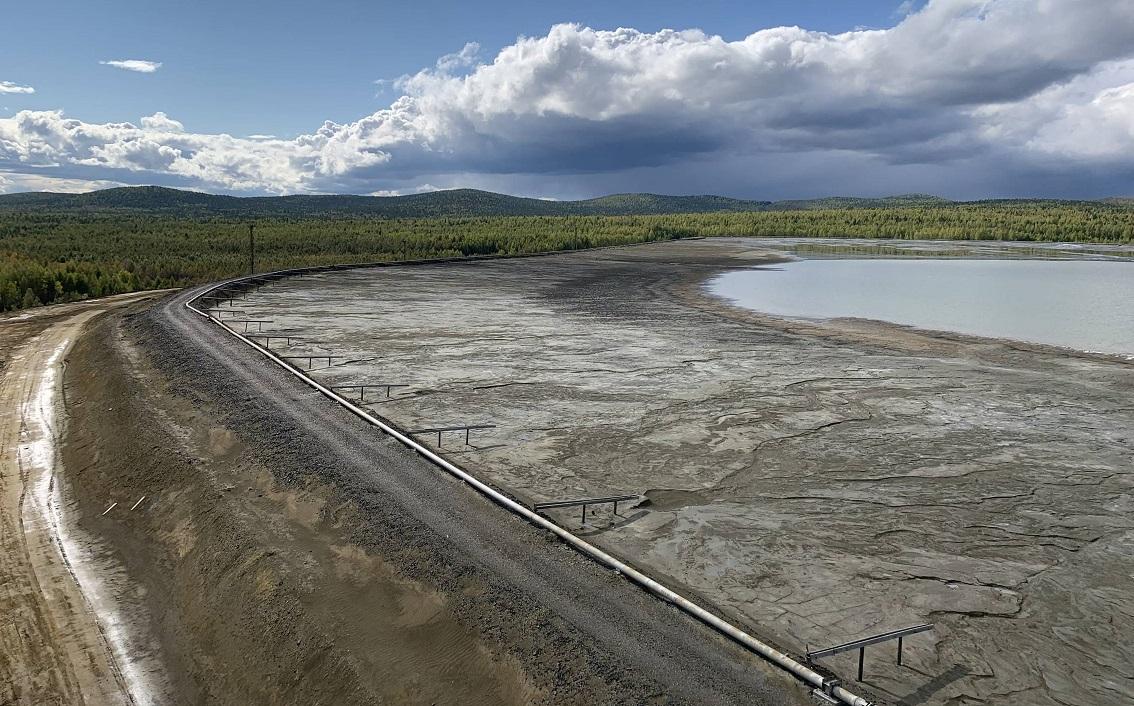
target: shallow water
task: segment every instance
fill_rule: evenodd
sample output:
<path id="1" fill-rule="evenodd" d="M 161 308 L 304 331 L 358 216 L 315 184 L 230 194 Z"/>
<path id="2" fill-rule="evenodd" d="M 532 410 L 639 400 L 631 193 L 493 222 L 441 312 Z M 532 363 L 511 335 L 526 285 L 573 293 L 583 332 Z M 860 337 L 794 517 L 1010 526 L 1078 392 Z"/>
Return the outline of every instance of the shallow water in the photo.
<path id="1" fill-rule="evenodd" d="M 1134 262 L 1115 260 L 948 259 L 810 259 L 722 274 L 707 283 L 711 292 L 747 309 L 780 316 L 824 319 L 846 317 L 873 319 L 925 328 L 1062 346 L 1081 350 L 1134 356 Z"/>

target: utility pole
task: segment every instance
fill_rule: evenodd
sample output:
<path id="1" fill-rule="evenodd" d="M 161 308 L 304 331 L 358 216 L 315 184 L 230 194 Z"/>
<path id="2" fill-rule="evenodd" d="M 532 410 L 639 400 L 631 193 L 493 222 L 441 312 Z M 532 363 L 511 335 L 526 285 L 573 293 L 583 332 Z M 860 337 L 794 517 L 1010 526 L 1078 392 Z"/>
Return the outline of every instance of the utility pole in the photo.
<path id="1" fill-rule="evenodd" d="M 254 229 L 254 223 L 248 223 L 249 237 L 250 272 L 251 276 L 255 274 L 255 252 Z"/>

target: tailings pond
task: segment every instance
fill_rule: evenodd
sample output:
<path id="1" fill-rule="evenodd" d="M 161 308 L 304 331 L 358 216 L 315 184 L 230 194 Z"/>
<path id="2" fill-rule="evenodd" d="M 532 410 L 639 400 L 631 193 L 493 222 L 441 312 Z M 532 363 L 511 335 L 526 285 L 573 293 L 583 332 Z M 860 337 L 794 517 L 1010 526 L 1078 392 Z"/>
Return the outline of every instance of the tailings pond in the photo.
<path id="1" fill-rule="evenodd" d="M 420 435 L 421 441 L 526 503 L 633 492 L 644 499 L 614 515 L 605 507 L 582 521 L 574 509 L 548 513 L 568 527 L 795 654 L 910 625 L 933 622 L 935 629 L 906 640 L 903 666 L 895 665 L 893 644 L 867 649 L 864 682 L 856 682 L 857 654 L 821 659 L 853 688 L 891 703 L 1081 705 L 1134 702 L 1134 464 L 1134 362 L 1058 348 L 1015 343 L 1089 316 L 1058 312 L 1066 323 L 1010 332 L 999 323 L 992 338 L 941 335 L 871 320 L 834 318 L 820 322 L 769 315 L 773 293 L 793 317 L 863 316 L 961 330 L 966 318 L 932 321 L 864 306 L 886 293 L 845 294 L 847 286 L 882 288 L 888 271 L 891 298 L 915 300 L 914 313 L 931 314 L 933 297 L 967 297 L 972 307 L 1005 308 L 1018 299 L 1076 301 L 1103 317 L 1095 332 L 1121 328 L 1124 278 L 1130 248 L 960 243 L 708 239 L 528 258 L 328 272 L 270 283 L 222 316 L 266 321 L 264 328 L 301 337 L 272 344 L 281 354 L 342 356 L 313 362 L 312 377 L 330 385 L 374 384 L 364 403 L 377 414 L 408 430 L 472 423 L 496 425 L 465 434 Z M 743 291 L 762 293 L 750 309 L 712 294 L 728 278 L 743 278 Z M 1074 340 L 1072 347 L 1124 350 L 1122 339 Z M 1060 278 L 1061 266 L 1083 267 L 1078 290 Z M 863 308 L 845 311 L 817 307 L 858 301 Z"/>
<path id="2" fill-rule="evenodd" d="M 731 271 L 715 279 L 710 285 L 711 293 L 753 310 L 780 316 L 829 319 L 845 317 L 875 319 L 929 329 L 1055 345 L 1089 351 L 1134 356 L 1134 261 L 1095 260 L 979 259 L 905 259 L 807 259 L 754 270 Z"/>

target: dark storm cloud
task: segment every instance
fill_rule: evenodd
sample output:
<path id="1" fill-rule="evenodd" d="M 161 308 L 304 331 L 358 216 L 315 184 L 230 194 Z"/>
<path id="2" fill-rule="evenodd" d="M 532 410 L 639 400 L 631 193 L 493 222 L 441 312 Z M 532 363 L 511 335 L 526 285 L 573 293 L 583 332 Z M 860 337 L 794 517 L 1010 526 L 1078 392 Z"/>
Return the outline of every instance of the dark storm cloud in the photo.
<path id="1" fill-rule="evenodd" d="M 1121 187 L 1134 157 L 1134 0 L 933 0 L 892 28 L 834 35 L 795 28 L 764 29 L 734 43 L 696 31 L 599 31 L 572 25 L 554 26 L 546 36 L 519 39 L 488 63 L 476 65 L 476 46 L 398 83 L 404 94 L 388 108 L 348 124 L 331 123 L 293 140 L 257 140 L 187 133 L 179 123 L 159 113 L 135 124 L 87 124 L 55 112 L 25 112 L 0 121 L 0 170 L 46 165 L 69 177 L 94 168 L 105 178 L 120 174 L 184 180 L 206 188 L 283 192 L 400 189 L 419 185 L 506 184 L 522 192 L 565 194 L 588 180 L 598 190 L 637 190 L 653 183 L 680 192 L 701 190 L 727 172 L 750 196 L 795 180 L 826 192 L 841 191 L 843 172 L 850 184 L 955 192 L 980 183 L 1001 188 L 986 172 L 998 170 L 1021 184 L 1053 189 L 1050 164 L 1089 173 L 1091 183 Z M 1081 188 L 1067 171 L 1067 190 Z"/>

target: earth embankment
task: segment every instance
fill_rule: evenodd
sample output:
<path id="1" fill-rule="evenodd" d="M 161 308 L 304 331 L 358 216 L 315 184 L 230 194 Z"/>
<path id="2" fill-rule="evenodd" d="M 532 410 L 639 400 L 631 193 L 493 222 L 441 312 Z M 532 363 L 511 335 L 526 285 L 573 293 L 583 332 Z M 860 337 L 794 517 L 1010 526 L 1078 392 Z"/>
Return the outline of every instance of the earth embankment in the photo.
<path id="1" fill-rule="evenodd" d="M 179 703 L 721 703 L 804 704 L 804 690 L 791 679 L 498 508 L 252 353 L 246 346 L 184 309 L 185 293 L 151 308 L 101 319 L 71 352 L 66 376 L 69 423 L 64 450 L 84 525 L 107 541 L 143 597 Z M 136 511 L 118 511 L 144 496 Z"/>

